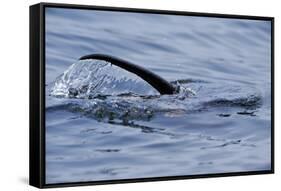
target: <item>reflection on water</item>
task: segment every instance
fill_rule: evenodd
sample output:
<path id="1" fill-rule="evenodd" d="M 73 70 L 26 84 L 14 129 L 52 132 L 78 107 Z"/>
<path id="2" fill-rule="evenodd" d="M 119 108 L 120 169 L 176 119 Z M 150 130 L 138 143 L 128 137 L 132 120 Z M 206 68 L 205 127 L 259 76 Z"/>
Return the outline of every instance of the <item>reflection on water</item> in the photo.
<path id="1" fill-rule="evenodd" d="M 261 170 L 270 170 L 270 115 L 270 23 L 263 21 L 174 16 L 81 10 L 47 8 L 46 17 L 46 182 L 52 183 L 168 176 Z M 79 57 L 92 53 L 104 53 L 119 57 L 151 70 L 179 87 L 182 91 L 173 95 L 161 95 L 146 82 L 134 75 L 106 62 L 94 60 L 77 61 Z"/>

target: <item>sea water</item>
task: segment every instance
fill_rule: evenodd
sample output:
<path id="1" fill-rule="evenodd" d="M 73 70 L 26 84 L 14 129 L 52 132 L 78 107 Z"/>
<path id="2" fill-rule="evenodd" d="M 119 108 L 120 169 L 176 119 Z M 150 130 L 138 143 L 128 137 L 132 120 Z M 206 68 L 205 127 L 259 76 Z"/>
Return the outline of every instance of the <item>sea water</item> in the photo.
<path id="1" fill-rule="evenodd" d="M 271 52 L 271 27 L 269 21 L 167 15 L 68 9 L 46 8 L 46 184 L 56 183 L 107 180 L 186 175 L 267 170 L 271 169 L 271 78 L 270 74 Z M 180 88 L 180 92 L 173 95 L 161 95 L 147 83 L 138 77 L 107 62 L 95 60 L 78 61 L 79 57 L 93 53 L 107 54 L 121 58 L 152 71 Z"/>

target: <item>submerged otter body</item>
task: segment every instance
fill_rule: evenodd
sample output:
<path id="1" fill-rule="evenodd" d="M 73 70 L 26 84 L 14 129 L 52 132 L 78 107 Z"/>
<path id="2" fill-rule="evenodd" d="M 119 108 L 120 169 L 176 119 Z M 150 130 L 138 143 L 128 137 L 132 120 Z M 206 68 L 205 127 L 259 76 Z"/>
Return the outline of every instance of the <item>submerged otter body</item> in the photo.
<path id="1" fill-rule="evenodd" d="M 82 57 L 78 60 L 94 59 L 97 60 L 101 60 L 109 62 L 112 64 L 124 69 L 130 72 L 135 74 L 144 80 L 157 90 L 160 94 L 174 94 L 178 92 L 178 88 L 173 85 L 166 80 L 154 73 L 140 66 L 134 64 L 125 60 L 115 57 L 109 55 L 99 54 L 91 54 Z"/>

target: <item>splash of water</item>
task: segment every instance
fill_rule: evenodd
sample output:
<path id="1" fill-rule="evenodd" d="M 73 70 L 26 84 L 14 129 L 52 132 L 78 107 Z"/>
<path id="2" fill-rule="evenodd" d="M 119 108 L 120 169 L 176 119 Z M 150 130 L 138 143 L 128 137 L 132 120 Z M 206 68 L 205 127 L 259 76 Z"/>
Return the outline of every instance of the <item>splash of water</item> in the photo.
<path id="1" fill-rule="evenodd" d="M 132 92 L 141 95 L 159 95 L 159 93 L 151 86 L 146 82 L 134 74 L 120 68 L 109 63 L 104 61 L 92 60 L 82 60 L 84 61 L 79 61 L 73 64 L 60 76 L 56 80 L 53 87 L 51 88 L 50 95 L 59 97 L 80 98 L 93 98 L 99 95 L 117 95 Z"/>

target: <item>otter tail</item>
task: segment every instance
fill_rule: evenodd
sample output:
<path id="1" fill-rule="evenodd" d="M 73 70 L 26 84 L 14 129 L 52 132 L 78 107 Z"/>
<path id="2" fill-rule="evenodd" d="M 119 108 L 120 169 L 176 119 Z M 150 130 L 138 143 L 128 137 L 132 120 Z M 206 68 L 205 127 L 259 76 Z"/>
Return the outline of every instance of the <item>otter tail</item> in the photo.
<path id="1" fill-rule="evenodd" d="M 147 82 L 153 87 L 161 94 L 173 94 L 177 92 L 177 88 L 171 84 L 166 80 L 154 73 L 140 66 L 134 64 L 122 59 L 115 57 L 107 55 L 101 54 L 91 54 L 82 57 L 78 60 L 92 59 L 101 60 L 109 62 L 112 64 L 124 69 L 135 74 Z"/>

